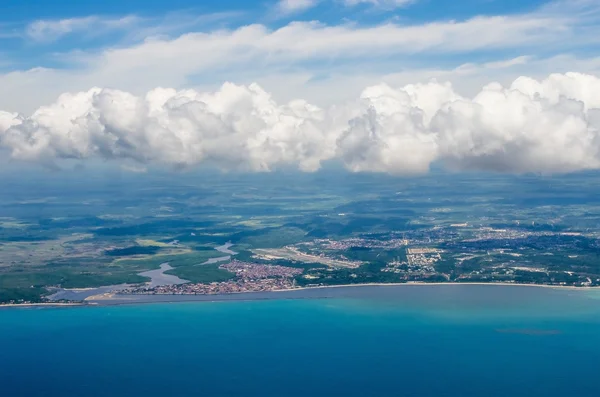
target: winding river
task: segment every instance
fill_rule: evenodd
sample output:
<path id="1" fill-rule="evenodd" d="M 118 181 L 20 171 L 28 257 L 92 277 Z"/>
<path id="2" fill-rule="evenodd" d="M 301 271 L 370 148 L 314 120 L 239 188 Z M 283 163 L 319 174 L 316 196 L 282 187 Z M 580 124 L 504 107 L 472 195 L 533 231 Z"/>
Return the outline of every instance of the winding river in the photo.
<path id="1" fill-rule="evenodd" d="M 112 292 L 118 292 L 133 286 L 129 284 L 120 284 L 118 285 L 112 285 L 93 288 L 58 289 L 51 295 L 47 297 L 50 301 L 66 300 L 82 301 L 91 296 Z M 150 278 L 146 285 L 152 288 L 158 286 L 183 284 L 189 282 L 174 275 L 165 274 L 165 272 L 174 268 L 167 262 L 161 264 L 159 269 L 152 270 L 138 273 L 139 276 Z M 228 255 L 209 259 L 198 265 L 206 265 L 230 260 L 232 255 L 238 254 L 230 249 L 234 244 L 229 242 L 215 248 L 215 250 Z"/>

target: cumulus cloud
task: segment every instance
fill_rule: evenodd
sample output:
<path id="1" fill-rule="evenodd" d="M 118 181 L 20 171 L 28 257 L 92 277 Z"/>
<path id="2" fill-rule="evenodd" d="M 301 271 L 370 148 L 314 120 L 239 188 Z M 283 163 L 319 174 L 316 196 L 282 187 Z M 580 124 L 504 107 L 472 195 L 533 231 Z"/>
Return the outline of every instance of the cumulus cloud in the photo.
<path id="1" fill-rule="evenodd" d="M 14 125 L 18 125 L 22 123 L 22 121 L 20 117 L 17 113 L 13 113 L 2 111 L 0 111 L 0 132 L 5 131 Z"/>
<path id="2" fill-rule="evenodd" d="M 316 171 L 326 160 L 341 161 L 349 170 L 406 174 L 425 173 L 435 161 L 454 169 L 555 173 L 600 168 L 600 97 L 600 78 L 590 75 L 569 73 L 552 75 L 541 81 L 526 77 L 517 78 L 508 88 L 496 83 L 487 84 L 473 99 L 459 96 L 449 83 L 412 84 L 397 88 L 382 84 L 366 88 L 356 100 L 321 109 L 301 99 L 280 105 L 258 85 L 243 86 L 227 83 L 214 92 L 157 88 L 140 97 L 118 90 L 94 88 L 88 91 L 60 96 L 54 104 L 42 107 L 27 117 L 13 113 L 0 112 L 0 147 L 13 159 L 40 162 L 51 166 L 58 159 L 78 159 L 99 158 L 117 160 L 130 164 L 162 164 L 174 167 L 190 167 L 207 163 L 225 170 L 267 171 L 284 166 L 294 166 L 303 171 Z"/>

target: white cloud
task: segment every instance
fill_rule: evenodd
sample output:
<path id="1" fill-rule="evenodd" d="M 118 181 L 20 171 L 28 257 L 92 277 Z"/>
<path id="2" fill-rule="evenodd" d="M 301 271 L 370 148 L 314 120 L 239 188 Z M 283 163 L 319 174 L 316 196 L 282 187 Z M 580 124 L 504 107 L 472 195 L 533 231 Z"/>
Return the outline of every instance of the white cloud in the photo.
<path id="1" fill-rule="evenodd" d="M 5 131 L 12 126 L 21 124 L 22 121 L 19 115 L 20 114 L 1 111 L 0 109 L 0 131 Z"/>
<path id="2" fill-rule="evenodd" d="M 343 73 L 343 69 L 349 65 L 365 65 L 362 70 L 369 70 L 382 59 L 397 59 L 392 70 L 396 70 L 405 58 L 413 59 L 422 54 L 429 56 L 442 57 L 452 54 L 468 54 L 475 51 L 492 53 L 505 49 L 526 49 L 547 45 L 558 47 L 559 43 L 573 39 L 576 20 L 563 16 L 528 14 L 506 17 L 477 17 L 462 21 L 444 21 L 413 25 L 390 23 L 374 26 L 358 26 L 347 24 L 329 26 L 316 22 L 293 22 L 274 30 L 258 24 L 229 29 L 188 33 L 173 38 L 161 36 L 148 38 L 141 43 L 89 52 L 78 51 L 57 56 L 61 63 L 70 65 L 68 69 L 37 68 L 0 74 L 0 85 L 4 95 L 0 97 L 0 108 L 22 111 L 29 111 L 66 91 L 85 90 L 92 86 L 114 87 L 140 94 L 158 85 L 176 87 L 204 84 L 197 79 L 216 81 L 238 80 L 244 75 L 245 82 L 263 79 L 274 73 L 282 74 L 286 69 L 309 72 L 334 62 L 336 66 L 327 73 Z"/>
<path id="3" fill-rule="evenodd" d="M 320 0 L 279 0 L 275 7 L 278 13 L 282 15 L 289 15 L 305 11 L 316 6 Z"/>
<path id="4" fill-rule="evenodd" d="M 221 28 L 236 18 L 245 18 L 240 14 L 185 15 L 181 13 L 148 19 L 140 19 L 118 34 L 122 41 L 109 47 L 48 54 L 49 61 L 62 67 L 36 67 L 28 69 L 8 69 L 22 64 L 20 59 L 1 70 L 11 70 L 0 75 L 0 109 L 30 113 L 40 106 L 55 100 L 62 92 L 84 91 L 94 86 L 117 88 L 140 96 L 156 86 L 188 87 L 214 91 L 224 80 L 246 85 L 256 81 L 281 102 L 300 96 L 320 106 L 343 101 L 359 94 L 362 87 L 383 81 L 395 86 L 436 78 L 451 81 L 459 93 L 471 95 L 491 78 L 505 84 L 522 74 L 538 78 L 549 73 L 574 70 L 593 73 L 600 71 L 600 58 L 582 59 L 569 55 L 553 56 L 571 51 L 572 46 L 600 42 L 600 25 L 592 0 L 557 3 L 525 14 L 489 17 L 476 17 L 454 21 L 442 20 L 416 24 L 404 20 L 367 26 L 348 22 L 334 25 L 312 22 L 292 22 L 274 29 L 260 23 L 233 28 Z M 77 37 L 103 32 L 92 23 L 89 30 L 77 30 Z M 485 63 L 459 65 L 473 53 Z M 58 23 L 56 30 L 63 32 L 70 23 Z M 89 17 L 98 22 L 111 18 Z M 526 57 L 516 57 L 512 54 L 531 54 Z M 535 58 L 538 53 L 544 54 L 544 58 Z M 516 58 L 505 59 L 507 53 Z"/>
<path id="5" fill-rule="evenodd" d="M 396 89 L 384 84 L 367 87 L 356 100 L 322 109 L 300 99 L 280 105 L 258 85 L 240 86 L 228 83 L 215 92 L 157 88 L 140 97 L 118 90 L 95 88 L 85 92 L 63 95 L 52 105 L 40 108 L 28 117 L 0 111 L 0 145 L 13 159 L 38 162 L 51 165 L 58 159 L 87 159 L 100 158 L 182 167 L 211 164 L 226 170 L 266 171 L 283 166 L 295 166 L 304 171 L 316 171 L 324 160 L 341 160 L 349 170 L 409 174 L 426 172 L 433 162 L 440 161 L 451 168 L 521 172 L 567 172 L 586 169 L 600 169 L 600 100 L 595 93 L 600 92 L 600 78 L 576 73 L 554 74 L 541 82 L 525 76 L 515 80 L 508 89 L 497 83 L 487 84 L 473 99 L 458 95 L 448 83 L 409 84 Z"/>
<path id="6" fill-rule="evenodd" d="M 120 18 L 105 18 L 97 16 L 89 16 L 85 17 L 53 20 L 37 20 L 29 24 L 26 28 L 26 34 L 30 39 L 40 42 L 52 42 L 70 34 L 81 33 L 96 35 L 115 30 L 121 30 L 131 26 L 139 19 L 134 16 L 128 16 Z"/>

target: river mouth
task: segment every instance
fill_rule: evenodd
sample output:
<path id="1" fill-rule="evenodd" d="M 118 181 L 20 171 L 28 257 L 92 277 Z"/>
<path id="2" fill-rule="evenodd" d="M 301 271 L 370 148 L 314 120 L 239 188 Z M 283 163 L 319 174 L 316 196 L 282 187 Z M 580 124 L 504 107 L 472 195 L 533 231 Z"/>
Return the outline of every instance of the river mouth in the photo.
<path id="1" fill-rule="evenodd" d="M 118 285 L 114 285 L 104 286 L 93 288 L 85 288 L 63 289 L 58 289 L 52 294 L 46 297 L 50 301 L 59 301 L 63 300 L 76 301 L 83 301 L 87 298 L 95 295 L 99 295 L 112 292 L 118 292 L 126 289 L 133 286 L 129 284 L 120 284 Z"/>
<path id="2" fill-rule="evenodd" d="M 52 294 L 46 297 L 50 301 L 59 301 L 63 300 L 76 301 L 83 301 L 92 296 L 115 292 L 119 292 L 135 286 L 131 284 L 118 284 L 98 287 L 94 288 L 78 288 L 66 289 L 62 288 L 54 290 Z M 159 269 L 150 270 L 138 273 L 139 276 L 151 278 L 145 284 L 147 288 L 152 288 L 160 286 L 184 284 L 190 282 L 173 275 L 164 273 L 174 268 L 167 262 L 160 264 Z M 231 260 L 231 256 L 238 254 L 230 248 L 235 244 L 228 242 L 220 246 L 213 248 L 217 251 L 227 255 L 222 257 L 212 258 L 195 266 L 212 264 Z"/>

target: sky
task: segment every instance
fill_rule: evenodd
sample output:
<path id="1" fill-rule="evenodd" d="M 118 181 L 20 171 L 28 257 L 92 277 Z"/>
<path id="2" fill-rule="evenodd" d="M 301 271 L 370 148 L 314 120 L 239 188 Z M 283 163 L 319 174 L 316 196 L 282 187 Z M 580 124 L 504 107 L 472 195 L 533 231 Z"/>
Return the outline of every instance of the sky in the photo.
<path id="1" fill-rule="evenodd" d="M 145 0 L 88 2 L 65 0 L 60 2 L 3 0 L 0 27 L 0 164 L 25 162 L 56 170 L 64 160 L 86 163 L 113 161 L 131 172 L 144 172 L 153 166 L 180 169 L 209 166 L 228 171 L 268 172 L 286 166 L 313 173 L 329 162 L 341 163 L 349 172 L 379 172 L 402 175 L 427 173 L 435 163 L 451 170 L 474 170 L 514 173 L 563 173 L 600 168 L 600 3 L 595 0 L 295 0 L 235 1 Z"/>

